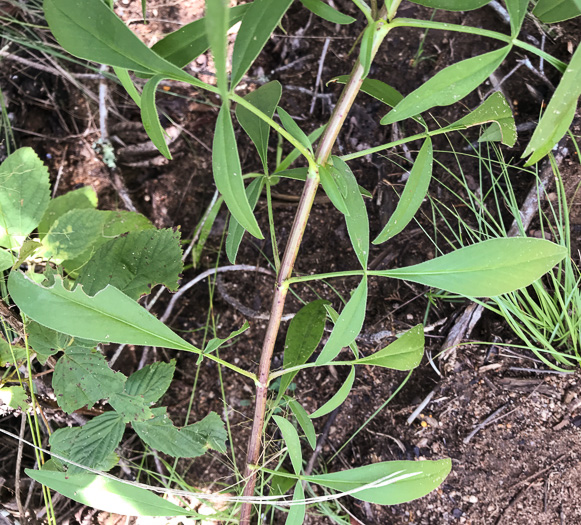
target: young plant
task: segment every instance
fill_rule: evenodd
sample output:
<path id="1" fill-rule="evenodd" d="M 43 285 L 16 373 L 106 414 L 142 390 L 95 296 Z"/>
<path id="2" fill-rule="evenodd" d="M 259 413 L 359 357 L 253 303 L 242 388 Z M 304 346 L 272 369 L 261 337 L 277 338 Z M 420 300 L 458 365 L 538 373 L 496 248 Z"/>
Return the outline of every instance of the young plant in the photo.
<path id="1" fill-rule="evenodd" d="M 451 460 L 384 462 L 328 474 L 306 475 L 303 471 L 302 445 L 297 424 L 312 447 L 315 432 L 311 419 L 326 414 L 346 400 L 360 364 L 408 370 L 419 364 L 424 347 L 423 326 L 414 327 L 386 348 L 362 358 L 354 342 L 364 324 L 369 280 L 375 278 L 403 279 L 470 297 L 494 297 L 531 284 L 566 256 L 566 249 L 543 239 L 491 239 L 409 267 L 380 271 L 369 271 L 370 227 L 362 190 L 347 161 L 413 141 L 421 141 L 421 147 L 396 211 L 372 243 L 378 244 L 393 238 L 412 220 L 427 192 L 434 160 L 432 137 L 489 123 L 482 140 L 499 140 L 511 147 L 516 141 L 516 128 L 508 105 L 499 93 L 491 96 L 478 108 L 451 125 L 432 129 L 422 114 L 435 107 L 450 105 L 470 94 L 497 69 L 514 47 L 533 52 L 564 73 L 562 82 L 571 87 L 565 120 L 581 86 L 577 80 L 580 51 L 576 52 L 569 66 L 517 38 L 528 8 L 528 0 L 507 0 L 511 34 L 472 27 L 396 17 L 401 0 L 388 0 L 382 4 L 353 0 L 366 19 L 357 61 L 350 74 L 335 79 L 346 85 L 314 149 L 315 136 L 308 137 L 281 106 L 281 86 L 276 80 L 243 97 L 237 94 L 238 86 L 287 11 L 293 0 L 258 0 L 230 9 L 226 0 L 207 0 L 205 18 L 178 29 L 148 49 L 104 2 L 92 0 L 44 0 L 46 20 L 59 43 L 77 57 L 112 66 L 119 79 L 140 108 L 143 124 L 152 141 L 166 157 L 171 158 L 155 104 L 157 88 L 162 79 L 177 80 L 219 96 L 221 104 L 216 123 L 212 157 L 214 180 L 231 214 L 226 252 L 233 262 L 245 231 L 260 240 L 264 235 L 252 211 L 264 186 L 270 211 L 270 188 L 281 176 L 304 181 L 302 194 L 282 258 L 276 259 L 277 279 L 258 372 L 245 371 L 211 353 L 222 341 L 211 343 L 202 351 L 181 338 L 143 309 L 119 282 L 99 281 L 105 286 L 88 289 L 73 272 L 88 273 L 81 264 L 70 268 L 72 276 L 54 273 L 44 277 L 29 269 L 27 274 L 13 268 L 8 279 L 8 292 L 24 316 L 64 338 L 167 347 L 198 353 L 251 380 L 256 388 L 255 410 L 245 469 L 243 498 L 231 498 L 240 505 L 240 523 L 250 523 L 253 503 L 290 506 L 287 523 L 302 523 L 306 506 L 319 500 L 306 498 L 304 485 L 317 485 L 333 492 L 322 499 L 349 495 L 367 502 L 390 505 L 421 497 L 437 487 L 450 472 Z M 465 32 L 499 41 L 501 48 L 449 66 L 405 97 L 389 86 L 368 76 L 376 53 L 388 33 L 401 27 Z M 158 515 L 184 515 L 192 512 L 173 505 L 142 489 L 96 473 L 82 472 L 84 456 L 72 472 L 27 471 L 31 477 L 79 502 L 120 513 Z M 293 277 L 293 270 L 317 190 L 320 185 L 343 218 L 360 267 L 349 271 Z M 331 153 L 353 102 L 361 90 L 392 108 L 380 121 L 386 125 L 413 118 L 424 130 L 410 137 L 339 157 Z M 350 376 L 330 401 L 308 416 L 298 402 L 288 401 L 294 421 L 268 411 L 269 384 L 280 376 L 279 401 L 295 374 L 308 367 L 348 366 Z M 289 288 L 296 283 L 356 275 L 361 280 L 340 313 L 321 300 L 306 305 L 289 327 L 283 369 L 271 372 L 271 361 Z M 261 459 L 264 430 L 271 418 L 280 430 L 294 472 L 267 468 Z M 232 115 L 233 104 L 239 122 L 256 147 L 265 172 L 246 177 L 242 172 Z M 254 494 L 258 474 L 288 478 L 294 488 L 293 500 Z M 181 68 L 210 48 L 216 69 L 216 86 L 203 82 Z M 548 131 L 543 121 L 531 141 L 529 162 L 536 162 L 554 145 L 564 124 L 557 117 L 558 131 Z M 165 431 L 166 421 L 160 412 L 143 405 L 130 416 L 107 416 L 120 421 L 137 417 L 136 431 L 141 424 Z M 290 155 L 271 170 L 268 145 L 272 130 L 295 148 Z M 302 6 L 335 23 L 349 23 L 354 20 L 319 0 L 301 0 Z M 441 9 L 470 10 L 484 6 L 488 0 L 416 0 L 418 4 Z M 16 239 L 29 234 L 38 226 L 32 219 L 24 232 L 6 230 L 5 242 L 11 262 L 16 255 Z M 228 75 L 227 30 L 237 22 L 241 22 L 233 49 L 232 68 Z M 335 327 L 313 362 L 308 362 L 318 349 L 328 319 Z M 167 450 L 161 437 L 152 446 L 172 455 L 194 454 L 198 450 Z M 104 454 L 91 467 L 99 471 L 112 465 L 111 454 Z M 297 156 L 303 156 L 307 168 L 288 169 Z M 199 423 L 205 433 L 209 426 L 220 436 L 217 419 L 212 416 L 211 424 Z M 147 79 L 141 94 L 136 87 L 131 74 Z M 343 348 L 350 347 L 355 357 L 336 360 Z M 276 227 L 269 212 L 269 232 L 276 247 Z M 220 450 L 223 441 L 208 436 L 206 443 Z M 135 394 L 134 388 L 118 392 L 125 401 Z M 71 450 L 60 447 L 58 456 L 70 460 Z M 186 429 L 174 429 L 176 437 Z M 121 495 L 114 499 L 103 494 Z"/>

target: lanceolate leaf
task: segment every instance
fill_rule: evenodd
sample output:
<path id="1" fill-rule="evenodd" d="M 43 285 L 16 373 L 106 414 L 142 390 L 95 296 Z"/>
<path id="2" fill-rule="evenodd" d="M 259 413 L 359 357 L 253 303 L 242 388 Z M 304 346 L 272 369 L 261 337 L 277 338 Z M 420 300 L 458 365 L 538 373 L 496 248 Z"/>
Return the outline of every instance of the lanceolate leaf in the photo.
<path id="1" fill-rule="evenodd" d="M 361 86 L 361 91 L 369 95 L 387 105 L 390 107 L 396 106 L 404 97 L 398 90 L 379 80 L 375 79 L 365 78 Z M 347 74 L 336 78 L 331 81 L 343 84 L 347 83 L 350 77 Z"/>
<path id="2" fill-rule="evenodd" d="M 234 47 L 232 61 L 231 89 L 235 88 L 248 70 L 266 43 L 274 30 L 294 0 L 278 0 L 274 2 L 270 0 L 254 0 L 243 18 Z"/>
<path id="3" fill-rule="evenodd" d="M 456 63 L 439 72 L 420 87 L 406 97 L 381 120 L 381 124 L 390 124 L 416 115 L 437 106 L 445 106 L 450 105 L 462 99 L 475 89 L 490 76 L 502 62 L 512 47 L 507 46 L 500 49 Z"/>
<path id="4" fill-rule="evenodd" d="M 300 475 L 302 468 L 302 453 L 299 436 L 294 426 L 288 421 L 282 417 L 275 415 L 273 417 L 280 430 L 288 451 L 294 471 L 298 475 Z"/>
<path id="5" fill-rule="evenodd" d="M 324 416 L 332 411 L 343 403 L 348 396 L 352 388 L 355 377 L 355 368 L 352 367 L 349 375 L 341 387 L 327 402 L 309 416 L 313 419 Z"/>
<path id="6" fill-rule="evenodd" d="M 433 150 L 431 138 L 427 137 L 410 172 L 409 177 L 398 203 L 396 209 L 381 232 L 373 242 L 375 244 L 379 244 L 391 238 L 399 233 L 409 224 L 420 207 L 427 193 L 432 176 L 433 162 Z"/>
<path id="7" fill-rule="evenodd" d="M 306 148 L 312 151 L 312 146 L 310 141 L 306 134 L 302 130 L 296 123 L 292 117 L 283 109 L 279 107 L 277 111 L 280 118 L 282 124 L 284 128 Z"/>
<path id="8" fill-rule="evenodd" d="M 329 166 L 319 166 L 319 171 L 321 186 L 335 207 L 344 215 L 348 215 L 349 211 L 346 204 L 338 184 L 337 177 L 334 177 Z"/>
<path id="9" fill-rule="evenodd" d="M 286 525 L 303 525 L 306 512 L 306 505 L 294 505 L 290 507 L 285 524 Z M 304 490 L 301 482 L 300 481 L 296 483 L 293 496 L 293 501 L 301 501 L 305 499 Z"/>
<path id="10" fill-rule="evenodd" d="M 312 422 L 308 414 L 301 404 L 294 399 L 290 399 L 288 403 L 289 407 L 293 413 L 299 425 L 302 429 L 312 449 L 314 450 L 316 446 L 316 435 L 314 427 Z"/>
<path id="11" fill-rule="evenodd" d="M 206 32 L 214 61 L 216 72 L 217 84 L 224 102 L 226 100 L 228 88 L 227 81 L 227 33 L 229 26 L 229 14 L 228 10 L 229 0 L 211 0 L 205 2 L 206 10 L 205 24 Z"/>
<path id="12" fill-rule="evenodd" d="M 477 9 L 489 3 L 492 0 L 409 0 L 414 3 L 428 7 L 452 11 L 468 11 Z"/>
<path id="13" fill-rule="evenodd" d="M 113 70 L 119 81 L 133 101 L 140 109 L 141 106 L 141 95 L 135 86 L 132 80 L 128 70 L 120 67 L 113 66 Z"/>
<path id="14" fill-rule="evenodd" d="M 372 61 L 373 45 L 375 35 L 378 22 L 375 22 L 367 27 L 364 31 L 361 38 L 360 51 L 359 56 L 360 62 L 363 67 L 363 72 L 362 76 L 364 79 L 368 75 Z"/>
<path id="15" fill-rule="evenodd" d="M 352 24 L 356 19 L 340 12 L 333 8 L 322 0 L 300 0 L 304 6 L 316 15 L 330 22 L 338 24 Z"/>
<path id="16" fill-rule="evenodd" d="M 532 13 L 539 18 L 544 23 L 553 23 L 563 21 L 581 15 L 581 0 L 539 0 L 536 5 L 536 6 Z"/>
<path id="17" fill-rule="evenodd" d="M 214 177 L 217 188 L 223 196 L 229 210 L 243 228 L 256 237 L 260 239 L 264 238 L 254 216 L 245 191 L 237 145 L 228 105 L 224 104 L 221 108 L 218 116 L 214 138 L 212 157 Z"/>
<path id="18" fill-rule="evenodd" d="M 459 249 L 446 255 L 409 267 L 376 272 L 373 274 L 408 280 L 470 297 L 485 297 L 501 295 L 529 285 L 549 270 L 566 256 L 566 248 L 542 239 L 524 238 L 504 238 L 502 239 L 492 239 Z"/>
<path id="19" fill-rule="evenodd" d="M 526 14 L 529 2 L 529 0 L 506 0 L 507 7 L 510 17 L 511 33 L 513 37 L 518 36 Z"/>
<path id="20" fill-rule="evenodd" d="M 161 497 L 144 489 L 116 480 L 92 474 L 71 474 L 67 472 L 45 471 L 37 471 L 26 468 L 25 473 L 33 479 L 72 500 L 95 509 L 116 514 L 134 516 L 177 516 L 190 515 L 194 513 L 165 500 Z"/>
<path id="21" fill-rule="evenodd" d="M 167 159 L 171 159 L 172 157 L 164 137 L 164 131 L 161 125 L 155 101 L 157 89 L 160 82 L 164 79 L 164 75 L 156 75 L 147 82 L 143 89 L 141 97 L 141 118 L 146 132 L 155 146 Z"/>

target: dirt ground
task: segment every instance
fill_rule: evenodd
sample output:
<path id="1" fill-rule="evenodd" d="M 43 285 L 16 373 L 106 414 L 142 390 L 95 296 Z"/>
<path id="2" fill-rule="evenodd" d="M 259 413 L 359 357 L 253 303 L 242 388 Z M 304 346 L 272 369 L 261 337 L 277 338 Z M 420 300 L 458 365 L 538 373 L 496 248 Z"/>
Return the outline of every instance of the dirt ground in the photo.
<path id="1" fill-rule="evenodd" d="M 521 343 L 494 315 L 485 313 L 468 338 L 470 343 L 439 359 L 442 344 L 465 303 L 430 303 L 422 286 L 389 280 L 371 281 L 366 320 L 359 346 L 368 354 L 391 340 L 374 336 L 382 331 L 398 332 L 424 321 L 427 327 L 427 356 L 401 391 L 362 430 L 358 430 L 397 389 L 407 374 L 368 367 L 360 368 L 351 395 L 337 413 L 314 421 L 318 433 L 329 430 L 315 469 L 333 471 L 386 460 L 452 458 L 452 472 L 440 488 L 422 500 L 387 508 L 348 499 L 343 502 L 345 522 L 370 525 L 441 524 L 563 525 L 581 523 L 581 375 L 550 372 L 528 351 L 512 347 Z M 94 146 L 99 137 L 98 80 L 74 75 L 87 70 L 71 64 L 69 78 L 18 60 L 3 60 L 0 83 L 18 146 L 31 146 L 48 162 L 57 196 L 87 183 L 97 189 L 102 209 L 127 208 L 129 203 L 160 227 L 180 227 L 184 239 L 190 239 L 213 197 L 210 154 L 217 101 L 182 85 L 167 83 L 158 99 L 159 109 L 184 130 L 171 145 L 174 161 L 168 162 L 150 148 L 134 104 L 111 82 L 107 128 L 116 151 L 117 169 L 109 169 Z M 308 133 L 327 121 L 341 88 L 328 80 L 349 72 L 355 59 L 350 51 L 363 27 L 360 17 L 352 26 L 337 26 L 310 15 L 296 2 L 244 82 L 241 89 L 252 89 L 268 80 L 279 80 L 284 87 L 282 104 Z M 208 316 L 215 322 L 218 336 L 224 336 L 248 319 L 252 327 L 221 355 L 248 370 L 256 370 L 274 281 L 269 275 L 233 271 L 220 278 L 212 294 L 208 285 L 200 283 L 185 295 L 169 324 L 176 330 L 189 331 L 195 344 L 201 344 Z M 153 349 L 147 360 L 178 358 L 178 372 L 165 401 L 176 425 L 185 420 L 194 381 L 198 380 L 190 418 L 198 421 L 211 410 L 228 415 L 234 438 L 231 445 L 239 462 L 243 459 L 250 430 L 254 392 L 244 380 L 228 376 L 222 393 L 217 367 L 205 360 L 198 376 L 192 357 Z M 497 48 L 491 40 L 440 31 L 398 30 L 389 34 L 369 74 L 407 94 L 445 65 Z M 357 267 L 343 219 L 323 197 L 314 208 L 295 269 L 299 273 L 345 270 Z M 373 155 L 349 163 L 360 184 L 374 194 L 367 202 L 373 237 L 396 206 L 394 189 L 401 191 L 407 151 L 400 148 L 385 155 Z M 504 153 L 517 164 L 531 133 L 527 125 L 537 119 L 541 103 L 548 100 L 559 76 L 545 63 L 545 81 L 523 66 L 501 85 L 515 112 L 518 125 L 524 127 L 516 147 Z M 148 0 L 149 24 L 143 24 L 140 1 L 122 0 L 116 11 L 149 46 L 179 25 L 201 17 L 203 1 Z M 397 138 L 390 128 L 378 125 L 385 111 L 379 102 L 361 94 L 337 143 L 337 153 L 349 153 Z M 416 224 L 412 224 L 388 246 L 373 246 L 370 259 L 380 269 L 410 265 L 435 256 L 433 244 Z M 309 370 L 297 375 L 295 395 L 309 412 L 322 404 L 341 385 L 347 371 L 332 367 L 328 370 Z M 544 43 L 546 50 L 566 62 L 581 38 L 581 22 L 560 23 L 544 41 L 543 29 L 527 18 L 523 38 Z M 570 198 L 573 253 L 581 246 L 581 202 L 575 191 L 581 179 L 581 168 L 571 141 L 561 167 Z M 289 180 L 274 187 L 275 217 L 279 247 L 284 247 L 302 186 Z M 209 267 L 228 264 L 222 246 L 228 212 L 222 208 L 197 266 L 184 272 L 184 284 Z M 190 484 L 203 488 L 199 480 L 230 482 L 227 461 L 217 456 L 180 463 L 178 469 Z M 0 505 L 15 513 L 13 492 L 16 444 L 1 438 Z M 471 13 L 435 13 L 434 20 L 509 31 L 494 9 L 486 8 Z M 274 251 L 269 241 L 244 240 L 236 263 L 268 267 Z M 458 105 L 433 111 L 434 119 L 452 121 L 478 105 L 492 87 L 490 80 Z M 58 501 L 61 523 L 126 523 Z M 328 283 L 293 289 L 304 302 L 322 296 L 341 306 Z M 244 173 L 261 169 L 249 140 L 238 130 Z M 114 366 L 126 373 L 134 371 L 142 359 L 142 350 L 129 348 Z M 455 165 L 445 154 L 430 192 L 440 198 L 442 186 L 454 183 L 444 168 Z M 430 18 L 433 11 L 404 1 L 400 16 Z M 205 80 L 211 80 L 211 61 L 205 54 L 189 67 Z M 522 201 L 533 182 L 515 171 L 515 186 Z M 499 79 L 510 72 L 524 56 L 514 51 L 498 73 Z M 73 422 L 49 405 L 45 410 L 55 427 Z M 320 525 L 333 522 L 312 508 L 305 523 Z M 255 213 L 264 232 L 268 224 L 266 205 L 260 202 Z M 1 425 L 18 433 L 20 420 L 11 415 L 0 420 Z M 332 282 L 344 296 L 353 288 L 355 281 L 347 279 Z M 30 60 L 38 55 L 12 45 L 7 52 Z M 334 0 L 343 12 L 357 16 L 354 5 L 347 0 Z M 285 324 L 279 338 L 274 366 L 281 366 Z M 468 179 L 477 184 L 474 162 L 463 160 Z M 132 457 L 137 442 L 130 440 L 120 454 Z M 291 296 L 285 311 L 296 312 L 301 302 Z M 266 523 L 284 523 L 282 513 L 264 517 Z M 428 204 L 418 223 L 430 229 Z M 409 424 L 410 415 L 430 395 L 430 401 Z M 451 145 L 443 137 L 435 142 L 436 149 L 449 150 Z M 24 467 L 34 464 L 32 451 L 24 449 Z M 166 296 L 153 311 L 159 316 L 168 300 Z M 451 144 L 460 149 L 466 144 L 457 136 Z M 401 135 L 415 132 L 412 124 L 399 131 Z M 578 136 L 581 123 L 576 119 L 573 130 Z M 321 83 L 315 86 L 321 64 Z"/>

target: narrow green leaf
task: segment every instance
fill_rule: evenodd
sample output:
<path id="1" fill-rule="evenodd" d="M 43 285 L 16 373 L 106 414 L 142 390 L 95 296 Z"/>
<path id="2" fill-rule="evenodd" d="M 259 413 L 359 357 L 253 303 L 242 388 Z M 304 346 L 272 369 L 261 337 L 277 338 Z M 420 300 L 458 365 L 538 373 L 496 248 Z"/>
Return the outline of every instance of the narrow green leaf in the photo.
<path id="1" fill-rule="evenodd" d="M 288 451 L 294 471 L 298 475 L 300 475 L 302 468 L 302 453 L 299 436 L 294 426 L 288 421 L 282 417 L 275 415 L 273 417 L 280 430 Z"/>
<path id="2" fill-rule="evenodd" d="M 337 24 L 352 24 L 356 19 L 348 15 L 343 14 L 321 0 L 300 0 L 304 7 L 306 8 L 316 15 L 330 22 Z"/>
<path id="3" fill-rule="evenodd" d="M 420 324 L 412 328 L 386 347 L 369 356 L 354 360 L 352 364 L 359 364 L 384 367 L 392 369 L 405 371 L 414 369 L 420 364 L 424 351 L 424 334 L 423 325 Z"/>
<path id="4" fill-rule="evenodd" d="M 338 391 L 325 403 L 318 409 L 310 415 L 310 419 L 321 417 L 331 412 L 341 405 L 347 398 L 352 388 L 355 377 L 355 368 L 352 367 L 348 377 Z"/>
<path id="5" fill-rule="evenodd" d="M 229 28 L 229 0 L 206 0 L 205 4 L 206 8 L 205 27 L 216 71 L 217 85 L 223 101 L 226 101 L 228 89 L 227 66 L 227 32 Z"/>
<path id="6" fill-rule="evenodd" d="M 141 97 L 141 117 L 144 128 L 147 134 L 157 149 L 168 159 L 172 158 L 169 148 L 165 140 L 163 127 L 161 125 L 156 105 L 156 94 L 159 83 L 164 79 L 164 75 L 154 75 L 144 86 Z"/>
<path id="7" fill-rule="evenodd" d="M 470 297 L 489 297 L 511 292 L 531 284 L 563 259 L 567 254 L 566 248 L 542 239 L 526 238 L 505 238 L 488 240 L 459 249 L 448 254 L 413 266 L 377 272 L 374 275 L 404 279 Z"/>
<path id="8" fill-rule="evenodd" d="M 241 328 L 232 332 L 225 338 L 212 338 L 206 345 L 203 351 L 203 354 L 207 354 L 215 351 L 227 342 L 233 339 L 244 332 L 249 329 L 250 325 L 246 320 Z"/>
<path id="9" fill-rule="evenodd" d="M 138 108 L 141 108 L 141 95 L 135 86 L 131 78 L 128 70 L 120 67 L 113 66 L 113 70 L 121 84 Z"/>
<path id="10" fill-rule="evenodd" d="M 243 228 L 258 239 L 264 239 L 246 195 L 236 140 L 228 106 L 224 104 L 221 108 L 217 120 L 212 153 L 214 178 L 217 188 L 223 196 L 229 210 Z"/>
<path id="11" fill-rule="evenodd" d="M 128 377 L 125 386 L 125 392 L 130 395 L 135 396 L 141 396 L 147 404 L 151 404 L 156 403 L 165 394 L 171 383 L 175 371 L 176 363 L 174 358 L 168 363 L 160 361 L 145 366 Z"/>
<path id="12" fill-rule="evenodd" d="M 303 431 L 311 448 L 314 450 L 316 446 L 316 433 L 312 422 L 308 414 L 301 404 L 294 399 L 290 399 L 288 403 L 289 407 L 293 413 L 299 425 Z"/>
<path id="13" fill-rule="evenodd" d="M 523 24 L 526 13 L 528 8 L 529 0 L 505 0 L 506 5 L 510 16 L 511 34 L 513 37 L 517 37 Z"/>
<path id="14" fill-rule="evenodd" d="M 339 317 L 331 334 L 316 362 L 319 366 L 332 362 L 343 348 L 349 346 L 355 339 L 360 332 L 362 328 L 365 316 L 367 297 L 367 278 L 365 275 L 361 282 L 345 306 Z"/>
<path id="15" fill-rule="evenodd" d="M 451 459 L 446 459 L 434 461 L 395 461 L 376 463 L 334 473 L 330 473 L 304 477 L 303 479 L 340 492 L 355 490 L 372 483 L 378 484 L 375 488 L 367 488 L 351 494 L 356 499 L 382 505 L 394 505 L 404 503 L 425 496 L 439 486 L 451 471 Z"/>
<path id="16" fill-rule="evenodd" d="M 92 474 L 71 474 L 63 472 L 49 471 L 37 471 L 30 469 L 25 469 L 26 473 L 29 477 L 72 500 L 87 506 L 110 513 L 133 516 L 177 516 L 192 515 L 193 511 L 186 510 L 144 489 L 116 480 Z"/>
<path id="17" fill-rule="evenodd" d="M 410 0 L 411 2 L 428 7 L 452 11 L 468 11 L 477 9 L 489 3 L 492 0 Z"/>
<path id="18" fill-rule="evenodd" d="M 420 207 L 427 193 L 432 176 L 433 162 L 433 149 L 431 139 L 427 136 L 410 172 L 408 180 L 402 193 L 395 210 L 387 223 L 381 232 L 373 242 L 375 244 L 379 244 L 384 242 L 401 232 L 411 221 Z"/>
<path id="19" fill-rule="evenodd" d="M 536 5 L 532 13 L 536 16 L 545 24 L 559 22 L 579 16 L 581 13 L 581 0 L 539 0 Z"/>
<path id="20" fill-rule="evenodd" d="M 329 198 L 334 206 L 344 215 L 347 216 L 349 212 L 347 205 L 338 184 L 337 177 L 334 177 L 332 172 L 329 166 L 319 166 L 319 172 L 321 185 L 326 194 Z"/>
<path id="21" fill-rule="evenodd" d="M 456 63 L 439 72 L 420 87 L 407 96 L 381 120 L 381 124 L 390 124 L 416 115 L 437 106 L 448 106 L 462 99 L 475 89 L 490 76 L 502 62 L 512 47 L 507 46 L 500 49 Z"/>
<path id="22" fill-rule="evenodd" d="M 364 31 L 361 38 L 359 58 L 361 64 L 363 68 L 362 78 L 366 78 L 369 73 L 373 56 L 373 44 L 377 27 L 378 22 L 368 25 Z"/>
<path id="23" fill-rule="evenodd" d="M 232 59 L 231 89 L 235 88 L 246 73 L 268 40 L 271 34 L 278 25 L 283 16 L 294 0 L 278 0 L 274 2 L 270 0 L 254 0 L 244 16 L 235 42 Z"/>
<path id="24" fill-rule="evenodd" d="M 261 158 L 265 173 L 268 173 L 267 159 L 270 130 L 270 125 L 243 106 L 239 105 L 236 108 L 236 116 L 241 126 L 249 136 L 255 145 Z M 269 117 L 272 118 L 282 94 L 282 85 L 277 81 L 272 81 L 262 86 L 245 96 L 245 100 L 249 102 Z"/>
<path id="25" fill-rule="evenodd" d="M 214 202 L 214 198 L 211 204 L 196 226 L 194 238 L 197 237 L 197 240 L 194 245 L 191 253 L 192 257 L 192 263 L 194 268 L 198 268 L 204 249 L 206 243 L 210 235 L 215 224 L 216 219 L 221 209 L 224 200 L 222 197 L 218 197 Z"/>
<path id="26" fill-rule="evenodd" d="M 396 106 L 404 97 L 398 90 L 379 80 L 375 79 L 365 78 L 361 86 L 361 91 L 369 95 L 387 105 L 390 107 Z M 346 84 L 350 77 L 349 75 L 343 75 L 331 80 L 330 82 L 336 82 L 340 84 Z"/>
<path id="27" fill-rule="evenodd" d="M 285 525 L 303 525 L 306 513 L 306 505 L 295 505 L 290 507 L 285 523 Z M 301 482 L 300 481 L 296 483 L 294 492 L 293 497 L 293 501 L 301 501 L 305 499 L 304 490 Z"/>
<path id="28" fill-rule="evenodd" d="M 296 159 L 300 157 L 300 153 L 295 147 L 280 164 L 275 170 L 275 174 L 282 171 L 286 170 Z M 321 136 L 325 129 L 326 125 L 323 125 L 316 129 L 307 136 L 311 145 L 311 149 L 315 141 Z"/>
<path id="29" fill-rule="evenodd" d="M 302 130 L 296 123 L 292 117 L 283 109 L 279 107 L 277 110 L 279 116 L 282 124 L 285 129 L 306 148 L 313 152 L 311 142 L 307 136 Z"/>
<path id="30" fill-rule="evenodd" d="M 537 127 L 522 157 L 530 156 L 524 166 L 529 166 L 537 162 L 547 155 L 568 130 L 574 118 L 578 99 L 581 94 L 581 45 L 579 45 L 574 54 Z"/>
<path id="31" fill-rule="evenodd" d="M 61 278 L 57 276 L 52 287 L 46 288 L 36 283 L 18 271 L 12 271 L 8 280 L 9 293 L 22 312 L 35 321 L 54 330 L 74 336 L 109 343 L 121 343 L 148 346 L 158 346 L 200 353 L 200 350 L 178 336 L 137 303 L 112 286 L 108 286 L 91 298 L 79 287 L 72 291 L 66 289 Z"/>

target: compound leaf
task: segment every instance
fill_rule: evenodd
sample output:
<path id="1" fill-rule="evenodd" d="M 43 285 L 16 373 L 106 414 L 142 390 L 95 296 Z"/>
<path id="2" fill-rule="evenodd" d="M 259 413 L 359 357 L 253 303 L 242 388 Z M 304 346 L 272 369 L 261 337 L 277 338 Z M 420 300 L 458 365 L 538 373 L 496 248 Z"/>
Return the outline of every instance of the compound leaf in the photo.
<path id="1" fill-rule="evenodd" d="M 510 17 L 511 34 L 514 37 L 518 36 L 524 20 L 528 8 L 529 0 L 505 0 L 505 1 Z"/>

